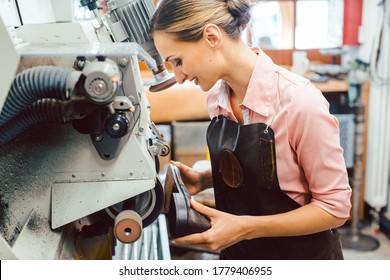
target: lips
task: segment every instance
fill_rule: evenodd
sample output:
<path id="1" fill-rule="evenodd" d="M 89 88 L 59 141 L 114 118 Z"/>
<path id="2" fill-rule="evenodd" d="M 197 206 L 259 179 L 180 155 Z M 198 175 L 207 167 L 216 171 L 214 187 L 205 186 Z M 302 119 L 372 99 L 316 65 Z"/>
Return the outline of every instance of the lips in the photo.
<path id="1" fill-rule="evenodd" d="M 193 85 L 197 85 L 195 86 L 199 85 L 199 79 L 196 77 L 192 77 L 194 78 L 188 79 L 188 80 L 193 83 L 195 84 Z"/>

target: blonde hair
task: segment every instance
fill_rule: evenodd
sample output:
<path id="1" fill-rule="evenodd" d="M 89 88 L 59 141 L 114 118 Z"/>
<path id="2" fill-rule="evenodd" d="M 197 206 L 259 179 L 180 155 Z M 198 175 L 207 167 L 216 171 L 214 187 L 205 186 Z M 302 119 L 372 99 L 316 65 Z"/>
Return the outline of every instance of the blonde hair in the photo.
<path id="1" fill-rule="evenodd" d="M 236 39 L 240 38 L 241 31 L 246 27 L 250 20 L 250 12 L 251 4 L 257 1 L 251 0 L 162 0 L 156 10 L 151 20 L 151 33 L 158 31 L 162 31 L 172 35 L 176 39 L 182 41 L 196 41 L 200 39 L 203 33 L 204 26 L 207 24 L 215 24 L 223 30 L 228 35 L 232 38 Z"/>

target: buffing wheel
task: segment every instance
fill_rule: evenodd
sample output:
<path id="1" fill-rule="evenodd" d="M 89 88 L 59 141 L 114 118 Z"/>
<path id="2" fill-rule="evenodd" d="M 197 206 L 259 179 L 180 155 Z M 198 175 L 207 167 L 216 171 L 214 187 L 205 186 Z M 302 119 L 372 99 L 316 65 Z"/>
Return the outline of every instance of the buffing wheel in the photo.
<path id="1" fill-rule="evenodd" d="M 160 83 L 150 86 L 149 91 L 152 92 L 156 92 L 164 90 L 170 87 L 176 83 L 176 81 L 175 76 L 172 76 L 172 77 Z"/>

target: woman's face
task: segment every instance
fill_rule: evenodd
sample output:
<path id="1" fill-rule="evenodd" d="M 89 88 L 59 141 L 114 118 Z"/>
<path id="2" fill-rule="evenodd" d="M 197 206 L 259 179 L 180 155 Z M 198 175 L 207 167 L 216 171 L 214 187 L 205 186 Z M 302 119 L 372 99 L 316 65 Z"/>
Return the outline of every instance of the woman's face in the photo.
<path id="1" fill-rule="evenodd" d="M 203 91 L 208 91 L 220 78 L 214 51 L 207 43 L 207 41 L 202 38 L 197 42 L 185 42 L 177 41 L 168 34 L 159 30 L 153 34 L 155 46 L 166 62 L 169 62 L 173 69 L 178 83 L 182 84 L 187 80 L 192 82 L 196 85 L 199 85 Z"/>

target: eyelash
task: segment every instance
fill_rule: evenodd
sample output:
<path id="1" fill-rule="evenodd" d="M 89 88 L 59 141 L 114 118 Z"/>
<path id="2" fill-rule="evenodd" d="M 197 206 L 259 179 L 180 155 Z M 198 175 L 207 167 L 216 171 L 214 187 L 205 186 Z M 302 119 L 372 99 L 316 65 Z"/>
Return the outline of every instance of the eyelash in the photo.
<path id="1" fill-rule="evenodd" d="M 177 67 L 182 65 L 182 61 L 180 58 L 175 64 L 176 68 Z"/>

